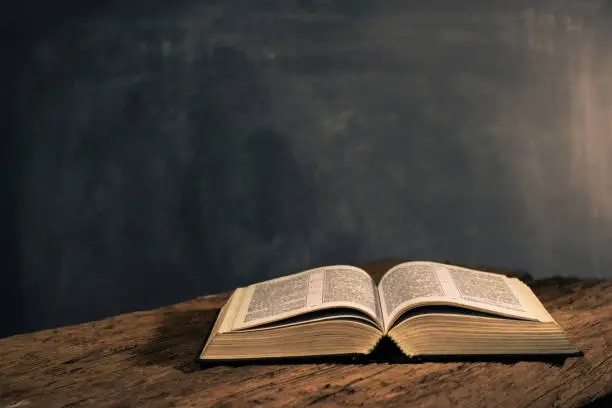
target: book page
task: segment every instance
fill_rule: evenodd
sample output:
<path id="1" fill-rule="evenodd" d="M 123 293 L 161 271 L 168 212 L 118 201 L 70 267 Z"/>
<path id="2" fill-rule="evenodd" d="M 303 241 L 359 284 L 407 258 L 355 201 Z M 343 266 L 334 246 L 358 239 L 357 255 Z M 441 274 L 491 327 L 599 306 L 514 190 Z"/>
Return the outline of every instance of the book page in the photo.
<path id="1" fill-rule="evenodd" d="M 506 316 L 540 320 L 542 315 L 527 303 L 512 283 L 512 279 L 502 275 L 478 271 L 432 262 L 409 262 L 395 266 L 384 275 L 379 284 L 379 293 L 385 325 L 387 330 L 399 316 L 410 308 L 427 305 L 454 305 L 476 310 L 491 312 Z"/>
<path id="2" fill-rule="evenodd" d="M 378 290 L 370 276 L 364 271 L 355 267 L 343 265 L 337 265 L 318 268 L 285 277 L 275 279 L 252 285 L 246 288 L 243 300 L 232 328 L 238 330 L 257 326 L 316 310 L 326 309 L 336 307 L 349 307 L 362 311 L 368 315 L 382 328 L 382 314 L 379 307 Z"/>

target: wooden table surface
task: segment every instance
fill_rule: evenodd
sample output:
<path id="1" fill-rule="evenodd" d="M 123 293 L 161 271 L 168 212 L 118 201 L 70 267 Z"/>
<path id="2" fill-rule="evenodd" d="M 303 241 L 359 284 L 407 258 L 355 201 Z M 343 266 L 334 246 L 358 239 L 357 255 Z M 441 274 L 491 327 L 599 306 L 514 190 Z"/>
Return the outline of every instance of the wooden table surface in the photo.
<path id="1" fill-rule="evenodd" d="M 546 362 L 470 362 L 399 364 L 380 363 L 352 364 L 251 365 L 239 367 L 219 366 L 202 370 L 193 361 L 204 333 L 217 309 L 227 300 L 229 293 L 204 297 L 156 310 L 126 314 L 80 325 L 15 336 L 0 340 L 0 408 L 33 407 L 123 407 L 134 406 L 161 407 L 320 406 L 418 406 L 545 407 L 612 406 L 612 281 L 557 278 L 530 282 L 528 275 L 519 275 L 527 281 L 555 318 L 584 352 L 584 357 L 569 358 L 561 364 Z M 395 260 L 371 262 L 364 267 L 377 279 Z"/>

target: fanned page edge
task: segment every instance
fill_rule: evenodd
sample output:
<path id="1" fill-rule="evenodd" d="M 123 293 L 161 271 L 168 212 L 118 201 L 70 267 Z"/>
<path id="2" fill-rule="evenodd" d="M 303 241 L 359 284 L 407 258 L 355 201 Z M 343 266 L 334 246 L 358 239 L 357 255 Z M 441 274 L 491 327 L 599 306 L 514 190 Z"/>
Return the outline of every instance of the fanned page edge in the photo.
<path id="1" fill-rule="evenodd" d="M 541 318 L 539 321 L 544 322 L 551 322 L 555 324 L 561 328 L 561 327 L 556 321 L 537 296 L 526 283 L 517 278 L 512 278 L 510 279 L 516 287 L 516 290 L 520 292 L 523 299 L 529 302 L 529 306 L 534 312 L 539 314 Z"/>
<path id="2" fill-rule="evenodd" d="M 242 296 L 242 292 L 243 288 L 237 288 L 225 303 L 217 312 L 215 316 L 215 319 L 205 339 L 199 355 L 199 359 L 202 359 L 210 343 L 214 338 L 217 333 L 223 333 L 231 331 L 231 326 L 233 323 L 232 319 L 235 319 L 235 314 L 230 313 L 236 309 L 236 304 Z"/>

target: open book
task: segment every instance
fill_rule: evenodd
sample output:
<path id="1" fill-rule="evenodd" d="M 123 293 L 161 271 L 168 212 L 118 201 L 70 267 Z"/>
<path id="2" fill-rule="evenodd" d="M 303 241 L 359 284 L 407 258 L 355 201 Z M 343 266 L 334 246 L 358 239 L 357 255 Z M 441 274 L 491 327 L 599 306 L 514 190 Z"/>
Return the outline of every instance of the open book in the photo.
<path id="1" fill-rule="evenodd" d="M 388 336 L 406 356 L 483 355 L 571 355 L 579 352 L 527 285 L 516 278 L 433 262 L 406 262 L 389 269 L 377 285 L 365 271 L 356 267 L 343 265 L 322 267 L 236 289 L 221 311 L 199 355 L 199 361 L 209 361 L 356 354 L 369 354 L 383 336 Z"/>

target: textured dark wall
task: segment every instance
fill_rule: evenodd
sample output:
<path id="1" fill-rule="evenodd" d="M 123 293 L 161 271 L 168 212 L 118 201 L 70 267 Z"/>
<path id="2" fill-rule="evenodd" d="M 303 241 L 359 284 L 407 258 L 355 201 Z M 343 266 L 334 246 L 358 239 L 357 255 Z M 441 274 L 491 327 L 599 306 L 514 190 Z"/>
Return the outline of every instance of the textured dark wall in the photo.
<path id="1" fill-rule="evenodd" d="M 0 165 L 2 169 L 0 173 L 0 252 L 2 263 L 0 270 L 0 336 L 21 331 L 24 327 L 23 314 L 23 294 L 21 290 L 21 271 L 18 229 L 16 207 L 16 183 L 15 172 L 16 164 L 14 160 L 15 146 L 15 116 L 14 97 L 16 93 L 15 79 L 18 75 L 18 69 L 19 42 L 15 40 L 15 36 L 10 23 L 6 18 L 0 19 L 0 50 L 2 50 L 3 61 L 0 65 L 0 123 Z M 6 17 L 5 8 L 0 8 L 1 15 Z"/>
<path id="2" fill-rule="evenodd" d="M 46 7 L 35 19 L 24 10 L 19 28 L 26 44 L 16 51 L 13 78 L 15 162 L 12 168 L 16 219 L 11 234 L 17 268 L 8 273 L 15 304 L 23 306 L 18 331 L 90 320 L 125 311 L 150 308 L 329 263 L 354 263 L 391 256 L 526 268 L 536 277 L 557 274 L 610 277 L 612 228 L 611 137 L 612 49 L 608 45 L 611 18 L 603 1 L 245 1 L 211 1 L 131 2 L 128 7 L 107 3 L 94 11 L 76 3 L 62 12 L 62 2 Z"/>

